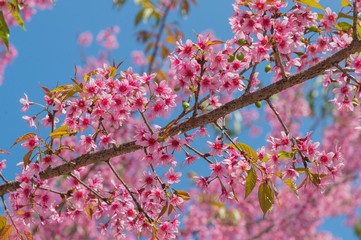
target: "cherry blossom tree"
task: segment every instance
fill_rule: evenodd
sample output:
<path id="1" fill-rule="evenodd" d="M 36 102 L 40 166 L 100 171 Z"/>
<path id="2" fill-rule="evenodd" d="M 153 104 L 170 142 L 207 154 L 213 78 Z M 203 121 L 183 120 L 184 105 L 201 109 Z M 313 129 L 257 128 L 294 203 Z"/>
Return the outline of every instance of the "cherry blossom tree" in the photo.
<path id="1" fill-rule="evenodd" d="M 118 28 L 113 26 L 101 31 L 95 40 L 106 50 L 96 58 L 84 57 L 84 66 L 76 66 L 71 83 L 51 89 L 44 85 L 44 102 L 34 103 L 26 93 L 20 101 L 24 118 L 31 130 L 18 138 L 12 146 L 19 144 L 28 151 L 21 163 L 23 170 L 10 182 L 1 174 L 0 194 L 5 210 L 5 216 L 0 217 L 0 234 L 1 238 L 44 239 L 120 239 L 124 238 L 181 239 L 333 239 L 332 234 L 318 231 L 323 218 L 344 214 L 360 236 L 360 224 L 356 210 L 361 201 L 359 148 L 360 130 L 361 56 L 360 0 L 341 1 L 342 7 L 338 13 L 314 0 L 283 1 L 279 0 L 236 0 L 233 5 L 234 13 L 228 20 L 234 36 L 230 39 L 218 39 L 211 33 L 195 33 L 194 39 L 182 39 L 182 32 L 168 21 L 167 16 L 178 9 L 186 16 L 191 3 L 185 0 L 152 2 L 144 0 L 138 2 L 140 10 L 135 19 L 136 24 L 143 20 L 151 20 L 153 25 L 147 30 L 140 30 L 137 35 L 139 40 L 145 44 L 145 52 L 133 52 L 133 64 L 145 70 L 138 73 L 131 67 L 123 69 L 122 62 L 108 61 L 106 53 L 118 47 L 117 38 Z M 237 114 L 245 117 L 244 124 L 254 134 L 260 131 L 259 112 L 264 114 L 272 128 L 259 149 L 251 148 L 230 123 L 237 120 Z M 93 38 L 90 32 L 79 34 L 78 43 L 82 48 L 90 45 Z M 313 132 L 326 117 L 328 121 L 320 142 L 316 141 Z M 316 119 L 310 131 L 304 132 L 304 122 L 310 118 Z M 182 185 L 182 180 L 187 174 L 193 183 L 191 189 Z M 6 160 L 0 162 L 0 171 L 5 171 Z M 125 1 L 113 1 L 120 8 Z"/>

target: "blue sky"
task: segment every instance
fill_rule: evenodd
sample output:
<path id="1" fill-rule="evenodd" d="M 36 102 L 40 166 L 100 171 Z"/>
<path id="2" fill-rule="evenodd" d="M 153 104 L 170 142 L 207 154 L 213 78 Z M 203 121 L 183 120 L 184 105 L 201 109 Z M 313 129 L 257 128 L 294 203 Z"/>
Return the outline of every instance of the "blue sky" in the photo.
<path id="1" fill-rule="evenodd" d="M 1 155 L 0 160 L 6 158 L 8 168 L 3 172 L 6 178 L 13 181 L 15 172 L 19 172 L 21 167 L 16 167 L 17 162 L 22 161 L 22 157 L 25 153 L 20 146 L 16 146 L 10 150 L 10 147 L 17 137 L 31 131 L 28 126 L 22 118 L 21 107 L 19 100 L 26 93 L 31 101 L 38 102 L 42 101 L 43 93 L 39 85 L 45 86 L 51 89 L 70 82 L 70 77 L 74 76 L 74 63 L 80 65 L 81 60 L 76 40 L 79 33 L 85 31 L 91 31 L 95 37 L 100 30 L 110 26 L 118 25 L 121 31 L 118 35 L 120 47 L 113 52 L 112 56 L 118 63 L 128 57 L 123 66 L 131 66 L 130 54 L 132 50 L 143 49 L 142 45 L 135 43 L 134 17 L 138 10 L 132 1 L 128 0 L 123 9 L 119 10 L 112 6 L 112 1 L 86 0 L 59 0 L 52 10 L 39 11 L 26 26 L 26 32 L 19 28 L 11 28 L 10 42 L 15 45 L 18 51 L 18 56 L 12 64 L 6 69 L 3 84 L 0 88 L 0 149 L 12 152 L 11 156 Z M 228 21 L 232 13 L 231 0 L 200 0 L 197 8 L 192 7 L 188 18 L 180 21 L 187 38 L 195 39 L 193 31 L 198 33 L 212 29 L 220 40 L 225 40 L 232 36 Z M 334 219 L 327 220 L 322 229 L 333 232 L 336 236 L 346 239 L 356 239 L 353 235 L 353 230 L 344 226 L 342 217 Z M 92 46 L 86 49 L 87 55 L 96 56 L 100 48 L 93 40 Z M 324 6 L 339 5 L 339 1 L 321 0 L 320 3 Z M 172 13 L 179 19 L 180 13 Z M 254 146 L 258 147 L 260 143 L 253 142 Z"/>

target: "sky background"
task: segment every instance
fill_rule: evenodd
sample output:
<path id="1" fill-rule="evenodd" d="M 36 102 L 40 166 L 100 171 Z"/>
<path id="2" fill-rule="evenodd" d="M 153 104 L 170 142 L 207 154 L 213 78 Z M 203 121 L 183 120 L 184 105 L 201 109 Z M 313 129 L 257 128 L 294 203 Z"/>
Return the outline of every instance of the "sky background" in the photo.
<path id="1" fill-rule="evenodd" d="M 90 31 L 96 37 L 100 30 L 116 25 L 120 27 L 120 33 L 117 35 L 120 47 L 111 54 L 117 63 L 127 58 L 122 66 L 124 70 L 131 65 L 131 51 L 144 49 L 142 45 L 136 42 L 134 23 L 134 18 L 139 9 L 135 5 L 132 0 L 129 0 L 121 10 L 114 7 L 111 0 L 59 0 L 52 10 L 39 11 L 25 26 L 26 32 L 19 28 L 10 28 L 10 42 L 18 49 L 18 56 L 11 65 L 7 67 L 4 77 L 3 83 L 0 87 L 0 148 L 12 153 L 12 156 L 0 154 L 0 160 L 7 159 L 7 167 L 3 174 L 9 180 L 13 180 L 15 176 L 21 169 L 15 165 L 21 161 L 25 152 L 19 145 L 9 149 L 17 137 L 34 130 L 28 128 L 28 124 L 21 118 L 24 114 L 20 112 L 21 106 L 19 99 L 23 97 L 25 92 L 29 97 L 29 101 L 42 102 L 43 91 L 38 84 L 53 89 L 58 85 L 71 83 L 70 79 L 74 74 L 74 62 L 81 66 L 81 59 L 79 49 L 76 40 L 79 32 Z M 228 0 L 198 0 L 198 7 L 192 6 L 188 17 L 179 22 L 187 38 L 196 39 L 193 31 L 199 33 L 212 29 L 218 39 L 225 40 L 232 37 L 228 19 L 232 15 L 233 9 L 231 5 L 234 1 Z M 345 239 L 357 239 L 354 235 L 352 229 L 345 226 L 343 216 L 326 220 L 321 229 L 333 232 L 335 236 Z M 101 48 L 94 40 L 92 46 L 85 49 L 88 56 L 96 56 Z M 340 8 L 340 1 L 321 0 L 320 2 L 324 7 L 328 6 Z M 260 143 L 259 138 L 249 144 L 255 149 L 265 143 L 263 139 Z M 171 18 L 180 20 L 180 12 L 173 12 Z M 137 28 L 142 28 L 142 24 Z M 29 111 L 33 114 L 37 112 Z"/>

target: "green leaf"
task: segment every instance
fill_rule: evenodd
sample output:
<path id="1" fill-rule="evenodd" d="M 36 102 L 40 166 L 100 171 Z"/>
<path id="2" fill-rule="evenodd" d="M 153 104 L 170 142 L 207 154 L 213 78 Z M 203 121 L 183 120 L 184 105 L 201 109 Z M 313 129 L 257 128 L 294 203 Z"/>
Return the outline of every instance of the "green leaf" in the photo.
<path id="1" fill-rule="evenodd" d="M 184 200 L 191 200 L 189 193 L 181 190 L 177 190 L 173 193 L 176 195 L 180 197 Z"/>
<path id="2" fill-rule="evenodd" d="M 336 25 L 339 26 L 342 30 L 347 32 L 348 30 L 352 28 L 352 25 L 346 22 L 340 22 Z"/>
<path id="3" fill-rule="evenodd" d="M 281 180 L 282 178 L 282 173 L 279 171 L 274 174 L 279 177 Z"/>
<path id="4" fill-rule="evenodd" d="M 170 204 L 168 210 L 168 218 L 174 209 L 175 210 L 173 205 Z"/>
<path id="5" fill-rule="evenodd" d="M 294 169 L 300 173 L 302 173 L 306 171 L 306 169 L 302 167 L 301 167 Z"/>
<path id="6" fill-rule="evenodd" d="M 317 8 L 321 9 L 326 12 L 326 11 L 317 1 L 313 0 L 295 0 L 296 2 L 306 5 Z"/>
<path id="7" fill-rule="evenodd" d="M 318 12 L 318 16 L 317 20 L 320 20 L 324 18 L 324 15 L 319 13 Z"/>
<path id="8" fill-rule="evenodd" d="M 121 8 L 126 2 L 126 0 L 113 0 L 115 6 L 119 8 Z"/>
<path id="9" fill-rule="evenodd" d="M 140 22 L 143 16 L 144 10 L 144 8 L 140 10 L 137 14 L 135 20 L 135 26 L 137 26 Z"/>
<path id="10" fill-rule="evenodd" d="M 299 189 L 304 185 L 305 185 L 307 181 L 307 176 L 297 188 L 298 189 Z"/>
<path id="11" fill-rule="evenodd" d="M 52 92 L 62 92 L 64 90 L 68 90 L 74 88 L 72 87 L 76 85 L 70 84 L 66 84 L 68 85 L 63 85 L 58 87 L 51 91 Z"/>
<path id="12" fill-rule="evenodd" d="M 4 18 L 3 12 L 1 10 L 0 13 L 0 37 L 5 45 L 8 51 L 9 51 L 9 38 L 10 34 L 9 33 L 9 29 L 6 22 Z"/>
<path id="13" fill-rule="evenodd" d="M 239 202 L 239 201 L 236 195 L 233 187 L 232 188 L 232 192 L 236 201 Z"/>
<path id="14" fill-rule="evenodd" d="M 270 210 L 273 205 L 274 201 L 274 195 L 272 190 L 270 186 L 265 182 L 259 186 L 258 193 L 258 197 L 260 206 L 264 214 L 263 217 L 264 219 L 265 214 Z"/>
<path id="15" fill-rule="evenodd" d="M 309 177 L 312 183 L 316 186 L 318 186 L 320 183 L 320 177 L 318 175 L 311 172 L 308 172 Z"/>
<path id="16" fill-rule="evenodd" d="M 4 216 L 0 216 L 0 232 L 3 230 L 6 225 L 7 221 L 7 220 Z"/>
<path id="17" fill-rule="evenodd" d="M 352 8 L 352 4 L 346 0 L 341 0 L 342 7 L 344 7 L 351 6 Z"/>
<path id="18" fill-rule="evenodd" d="M 254 162 L 258 160 L 258 156 L 256 152 L 249 146 L 243 143 L 236 143 L 238 147 L 248 155 L 248 157 L 250 157 L 253 161 Z M 231 146 L 236 149 L 238 150 L 237 147 L 233 144 L 226 144 L 230 146 Z"/>
<path id="19" fill-rule="evenodd" d="M 51 133 L 50 132 L 49 137 L 52 137 L 53 139 L 58 138 L 60 138 L 65 136 L 72 135 L 76 134 L 78 132 L 70 131 L 72 132 L 68 132 L 68 125 L 64 125 L 55 130 Z"/>
<path id="20" fill-rule="evenodd" d="M 359 38 L 361 35 L 361 30 L 360 21 L 358 21 L 357 26 L 357 30 Z"/>
<path id="21" fill-rule="evenodd" d="M 352 21 L 353 17 L 341 12 L 338 14 L 338 20 L 340 18 L 344 18 L 351 19 Z M 360 19 L 360 18 L 361 17 L 357 18 Z"/>
<path id="22" fill-rule="evenodd" d="M 285 180 L 287 181 L 284 181 L 293 191 L 299 200 L 298 190 L 296 184 L 289 179 Z"/>
<path id="23" fill-rule="evenodd" d="M 252 168 L 247 171 L 246 183 L 245 200 L 248 196 L 253 190 L 256 184 L 257 180 L 257 176 L 256 172 L 254 168 Z"/>
<path id="24" fill-rule="evenodd" d="M 109 76 L 112 76 L 114 79 L 114 77 L 116 74 L 117 69 L 115 67 L 111 67 L 111 72 L 110 70 Z"/>
<path id="25" fill-rule="evenodd" d="M 63 97 L 61 98 L 61 102 L 64 102 L 71 97 L 73 97 L 76 93 L 84 91 L 79 87 L 80 86 L 74 85 L 73 86 L 70 90 L 64 91 L 63 92 Z"/>
<path id="26" fill-rule="evenodd" d="M 33 149 L 29 151 L 29 152 L 24 155 L 23 160 L 24 164 L 24 168 L 26 168 L 30 162 L 30 159 L 33 152 L 36 148 L 33 148 Z"/>
<path id="27" fill-rule="evenodd" d="M 17 5 L 16 0 L 14 4 L 14 2 L 12 3 L 8 2 L 8 8 L 14 18 L 23 29 L 26 30 L 24 26 L 24 23 L 19 13 L 19 9 Z"/>
<path id="28" fill-rule="evenodd" d="M 167 200 L 166 204 L 162 209 L 158 216 L 158 220 L 161 216 L 163 216 L 166 211 L 167 211 L 168 207 L 168 202 Z"/>
<path id="29" fill-rule="evenodd" d="M 326 12 L 326 11 L 317 1 L 313 0 L 295 0 L 296 2 L 304 4 L 308 6 L 317 8 L 321 9 Z"/>
<path id="30" fill-rule="evenodd" d="M 286 152 L 284 151 L 280 151 L 278 154 L 278 158 L 281 159 L 281 158 L 292 159 L 294 155 L 293 154 L 293 153 Z"/>

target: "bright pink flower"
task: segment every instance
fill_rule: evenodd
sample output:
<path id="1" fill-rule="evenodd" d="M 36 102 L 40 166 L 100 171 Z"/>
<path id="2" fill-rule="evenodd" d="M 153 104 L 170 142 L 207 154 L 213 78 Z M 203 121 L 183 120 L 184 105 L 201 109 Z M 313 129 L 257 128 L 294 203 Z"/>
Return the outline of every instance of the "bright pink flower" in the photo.
<path id="1" fill-rule="evenodd" d="M 89 136 L 82 135 L 80 136 L 81 140 L 80 142 L 79 142 L 81 146 L 85 148 L 86 151 L 89 151 L 97 149 L 97 147 L 93 139 L 91 134 L 87 135 Z"/>
<path id="2" fill-rule="evenodd" d="M 169 143 L 168 147 L 168 151 L 176 150 L 177 153 L 180 153 L 181 151 L 181 147 L 184 143 L 185 142 L 184 139 L 180 139 L 178 135 L 175 136 L 170 138 L 168 138 L 166 142 Z"/>
<path id="3" fill-rule="evenodd" d="M 133 111 L 139 110 L 140 112 L 144 112 L 145 110 L 145 104 L 147 104 L 148 100 L 145 96 L 144 98 L 143 95 L 141 92 L 137 92 L 135 98 L 134 96 L 131 100 L 132 108 Z"/>
<path id="4" fill-rule="evenodd" d="M 293 182 L 295 182 L 299 176 L 299 174 L 295 169 L 291 168 L 287 169 L 284 169 L 282 172 L 283 178 L 282 176 L 283 180 L 285 180 L 289 179 Z"/>
<path id="5" fill-rule="evenodd" d="M 334 12 L 328 7 L 326 9 L 326 14 L 325 14 L 323 19 L 320 21 L 320 25 L 324 27 L 326 32 L 332 32 L 332 27 L 335 26 L 338 18 L 337 14 Z"/>
<path id="6" fill-rule="evenodd" d="M 173 167 L 171 167 L 168 172 L 165 173 L 165 177 L 169 179 L 168 182 L 170 184 L 176 183 L 180 182 L 179 178 L 183 175 L 182 174 L 181 172 L 175 173 Z"/>
<path id="7" fill-rule="evenodd" d="M 322 164 L 322 165 L 329 166 L 331 163 L 332 159 L 334 155 L 334 153 L 330 152 L 326 154 L 324 151 L 320 154 L 320 155 L 318 159 L 318 162 Z"/>
<path id="8" fill-rule="evenodd" d="M 107 147 L 111 144 L 115 144 L 116 143 L 114 139 L 112 139 L 112 133 L 110 133 L 106 135 L 102 135 L 101 138 L 101 142 L 100 140 L 99 145 L 100 147 L 109 148 Z"/>
<path id="9" fill-rule="evenodd" d="M 221 162 L 214 164 L 210 164 L 209 167 L 209 169 L 213 170 L 211 174 L 212 179 L 213 178 L 217 176 L 222 177 L 223 173 L 225 172 L 225 168 L 222 166 L 222 162 Z"/>
<path id="10" fill-rule="evenodd" d="M 6 160 L 4 158 L 0 163 L 0 174 L 5 167 L 6 169 L 6 162 L 5 164 Z"/>
<path id="11" fill-rule="evenodd" d="M 183 58 L 186 57 L 191 58 L 195 50 L 193 46 L 193 42 L 192 41 L 188 39 L 184 45 L 181 40 L 178 43 L 177 41 L 177 45 L 178 49 L 176 50 L 179 56 Z"/>
<path id="12" fill-rule="evenodd" d="M 34 149 L 34 148 L 38 146 L 38 140 L 39 140 L 37 136 L 34 137 L 27 140 L 23 143 L 20 145 L 25 148 L 29 151 Z"/>
<path id="13" fill-rule="evenodd" d="M 52 165 L 54 159 L 53 155 L 45 155 L 41 160 L 41 165 L 42 169 L 45 169 L 51 165 Z"/>
<path id="14" fill-rule="evenodd" d="M 222 152 L 225 148 L 226 150 L 226 146 L 222 146 L 222 143 L 220 137 L 217 137 L 216 141 L 214 143 L 209 141 L 207 141 L 208 146 L 212 148 L 211 153 L 210 151 L 210 155 L 218 154 L 216 155 L 220 156 L 223 156 L 223 152 Z"/>
<path id="15" fill-rule="evenodd" d="M 144 147 L 148 147 L 148 148 L 151 154 L 152 153 L 159 147 L 158 138 L 158 134 L 154 133 L 156 134 L 145 133 L 142 137 L 141 139 L 137 140 L 136 144 L 137 144 Z"/>

